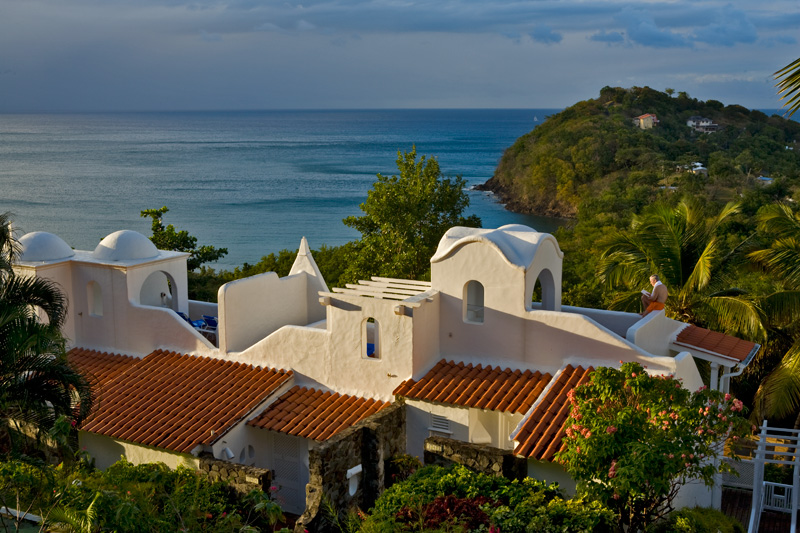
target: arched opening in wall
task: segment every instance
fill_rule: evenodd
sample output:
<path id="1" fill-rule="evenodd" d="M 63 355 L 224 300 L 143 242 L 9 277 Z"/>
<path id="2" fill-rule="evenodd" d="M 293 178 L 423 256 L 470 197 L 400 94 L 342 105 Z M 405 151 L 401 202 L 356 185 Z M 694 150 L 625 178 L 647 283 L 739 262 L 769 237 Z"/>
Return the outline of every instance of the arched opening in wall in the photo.
<path id="1" fill-rule="evenodd" d="M 89 316 L 98 317 L 102 317 L 104 312 L 103 307 L 103 302 L 102 289 L 99 283 L 95 281 L 90 281 L 87 286 L 87 294 L 88 310 Z"/>
<path id="2" fill-rule="evenodd" d="M 362 322 L 362 357 L 372 359 L 380 359 L 380 327 L 378 322 L 374 317 L 369 317 Z"/>
<path id="3" fill-rule="evenodd" d="M 174 291 L 176 286 L 175 281 L 170 274 L 162 271 L 157 271 L 152 273 L 147 277 L 142 285 L 139 296 L 139 303 L 142 305 L 161 307 L 177 310 L 177 298 L 174 297 Z"/>
<path id="4" fill-rule="evenodd" d="M 543 269 L 540 273 L 535 282 L 529 302 L 529 309 L 555 310 L 556 300 L 555 282 L 552 274 L 549 269 Z"/>
<path id="5" fill-rule="evenodd" d="M 484 322 L 484 286 L 478 281 L 472 280 L 465 284 L 462 299 L 464 303 L 463 312 L 463 318 L 464 322 L 476 324 L 480 324 Z"/>

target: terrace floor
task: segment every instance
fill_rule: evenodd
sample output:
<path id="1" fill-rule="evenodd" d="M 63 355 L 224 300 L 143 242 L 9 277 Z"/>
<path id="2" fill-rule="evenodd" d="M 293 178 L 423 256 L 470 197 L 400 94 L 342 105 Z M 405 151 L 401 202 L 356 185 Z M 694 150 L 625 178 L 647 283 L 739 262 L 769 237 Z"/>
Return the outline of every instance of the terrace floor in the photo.
<path id="1" fill-rule="evenodd" d="M 732 517 L 738 520 L 746 529 L 750 518 L 750 512 L 752 500 L 752 491 L 745 489 L 727 488 L 723 488 L 722 501 L 722 512 L 728 516 Z M 762 514 L 759 529 L 759 533 L 787 533 L 790 531 L 791 519 L 791 514 L 770 511 L 766 511 Z"/>

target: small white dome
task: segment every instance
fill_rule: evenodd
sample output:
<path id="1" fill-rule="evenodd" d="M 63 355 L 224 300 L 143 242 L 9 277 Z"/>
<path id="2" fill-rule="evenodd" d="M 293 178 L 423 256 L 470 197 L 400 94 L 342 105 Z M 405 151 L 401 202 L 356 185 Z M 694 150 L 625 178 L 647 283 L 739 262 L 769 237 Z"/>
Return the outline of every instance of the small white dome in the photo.
<path id="1" fill-rule="evenodd" d="M 19 258 L 22 261 L 50 261 L 68 258 L 74 256 L 75 254 L 71 247 L 63 240 L 58 236 L 51 233 L 38 231 L 25 234 L 21 237 L 19 241 L 22 247 L 22 252 Z"/>
<path id="2" fill-rule="evenodd" d="M 137 232 L 130 230 L 120 230 L 107 236 L 98 244 L 93 253 L 96 259 L 108 261 L 113 261 L 147 259 L 157 257 L 159 253 L 154 244 L 145 236 Z"/>

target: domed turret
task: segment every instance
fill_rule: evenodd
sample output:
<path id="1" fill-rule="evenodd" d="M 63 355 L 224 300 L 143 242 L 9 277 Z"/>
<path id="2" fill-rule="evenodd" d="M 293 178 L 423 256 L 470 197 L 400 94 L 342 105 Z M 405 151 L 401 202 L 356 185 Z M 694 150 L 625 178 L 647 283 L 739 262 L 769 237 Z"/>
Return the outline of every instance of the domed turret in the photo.
<path id="1" fill-rule="evenodd" d="M 22 247 L 22 252 L 19 259 L 23 261 L 33 262 L 38 261 L 51 261 L 69 258 L 75 255 L 74 251 L 66 242 L 56 235 L 46 232 L 37 232 L 39 231 L 26 234 L 20 238 L 20 243 Z"/>
<path id="2" fill-rule="evenodd" d="M 94 257 L 101 260 L 110 261 L 117 261 L 147 259 L 157 257 L 159 253 L 154 244 L 145 236 L 137 232 L 130 230 L 121 230 L 111 234 L 106 237 L 98 244 L 93 253 Z"/>

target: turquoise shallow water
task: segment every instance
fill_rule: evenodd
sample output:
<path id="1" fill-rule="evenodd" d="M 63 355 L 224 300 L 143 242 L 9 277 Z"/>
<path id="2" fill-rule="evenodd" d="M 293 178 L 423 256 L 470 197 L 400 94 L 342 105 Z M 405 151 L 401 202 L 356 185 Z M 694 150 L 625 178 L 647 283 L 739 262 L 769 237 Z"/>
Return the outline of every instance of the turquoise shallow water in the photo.
<path id="1" fill-rule="evenodd" d="M 307 237 L 312 248 L 341 244 L 359 236 L 340 222 L 343 217 L 360 214 L 359 207 L 377 174 L 395 174 L 397 151 L 417 147 L 418 153 L 436 156 L 445 175 L 461 175 L 473 186 L 490 178 L 504 149 L 556 110 L 530 109 L 526 110 L 424 110 L 300 111 L 22 115 L 0 115 L 0 211 L 13 211 L 16 226 L 23 231 L 50 231 L 77 249 L 93 249 L 104 236 L 119 229 L 132 229 L 149 235 L 149 222 L 138 215 L 140 210 L 168 205 L 166 221 L 197 236 L 200 243 L 227 247 L 230 253 L 216 267 L 230 268 L 284 248 L 296 248 L 302 235 Z M 543 231 L 554 231 L 558 221 L 509 213 L 488 194 L 470 190 L 470 212 L 481 216 L 485 227 L 522 222 Z"/>

